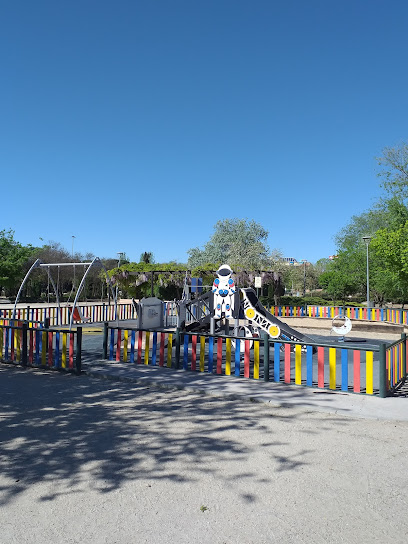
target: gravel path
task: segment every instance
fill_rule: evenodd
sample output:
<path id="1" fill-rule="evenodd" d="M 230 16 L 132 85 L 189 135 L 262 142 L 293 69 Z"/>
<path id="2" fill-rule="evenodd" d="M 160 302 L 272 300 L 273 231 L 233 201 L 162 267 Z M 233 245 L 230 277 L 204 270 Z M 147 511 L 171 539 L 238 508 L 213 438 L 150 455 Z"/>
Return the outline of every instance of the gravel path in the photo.
<path id="1" fill-rule="evenodd" d="M 0 366 L 0 503 L 1 544 L 93 543 L 97 544 L 174 543 L 244 544 L 255 543 L 331 543 L 406 542 L 408 495 L 408 423 L 357 419 L 319 412 L 311 412 L 299 407 L 280 408 L 145 386 L 11 368 Z"/>

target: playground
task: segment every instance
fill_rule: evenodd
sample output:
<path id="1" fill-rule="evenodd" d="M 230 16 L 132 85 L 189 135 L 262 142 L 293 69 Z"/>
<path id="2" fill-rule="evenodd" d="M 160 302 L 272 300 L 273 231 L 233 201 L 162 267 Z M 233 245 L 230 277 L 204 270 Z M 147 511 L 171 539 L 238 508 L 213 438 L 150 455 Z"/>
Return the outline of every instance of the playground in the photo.
<path id="1" fill-rule="evenodd" d="M 352 393 L 385 397 L 395 392 L 404 383 L 407 372 L 405 313 L 394 314 L 394 323 L 369 320 L 382 317 L 382 312 L 361 312 L 353 317 L 348 309 L 294 308 L 264 308 L 253 289 L 236 287 L 230 266 L 224 264 L 218 271 L 211 292 L 200 293 L 195 282 L 195 292 L 186 284 L 182 301 L 165 302 L 153 297 L 135 301 L 117 302 L 115 290 L 110 286 L 113 304 L 79 304 L 79 288 L 72 306 L 48 305 L 37 307 L 18 304 L 18 296 L 12 309 L 3 308 L 0 323 L 0 350 L 4 361 L 41 368 L 52 368 L 79 373 L 89 368 L 96 361 L 104 360 L 106 365 L 122 363 L 175 370 L 181 369 L 198 373 L 222 375 L 229 379 L 239 378 Z M 90 268 L 98 263 L 97 257 L 85 270 L 82 285 Z"/>

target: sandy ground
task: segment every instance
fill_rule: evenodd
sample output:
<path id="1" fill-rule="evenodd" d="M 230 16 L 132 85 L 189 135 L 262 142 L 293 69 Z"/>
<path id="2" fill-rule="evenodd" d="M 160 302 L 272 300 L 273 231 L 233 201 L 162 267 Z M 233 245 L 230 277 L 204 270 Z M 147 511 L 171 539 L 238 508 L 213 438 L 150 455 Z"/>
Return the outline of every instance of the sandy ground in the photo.
<path id="1" fill-rule="evenodd" d="M 253 543 L 352 543 L 384 542 L 405 543 L 408 530 L 408 422 L 364 420 L 307 410 L 296 406 L 280 408 L 145 386 L 11 368 L 0 365 L 0 520 L 2 544 L 71 543 L 103 544 L 170 543 L 248 544 Z"/>

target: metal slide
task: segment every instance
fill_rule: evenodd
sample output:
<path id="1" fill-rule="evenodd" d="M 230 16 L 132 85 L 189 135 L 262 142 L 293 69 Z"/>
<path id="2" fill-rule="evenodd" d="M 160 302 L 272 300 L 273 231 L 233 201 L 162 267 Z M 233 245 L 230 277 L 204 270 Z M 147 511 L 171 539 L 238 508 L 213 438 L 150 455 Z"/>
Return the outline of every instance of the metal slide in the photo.
<path id="1" fill-rule="evenodd" d="M 279 327 L 280 333 L 278 337 L 272 337 L 276 340 L 280 339 L 285 340 L 298 342 L 313 343 L 314 341 L 309 337 L 295 330 L 277 318 L 264 308 L 264 307 L 260 302 L 255 292 L 252 288 L 241 288 L 240 290 L 242 297 L 241 305 L 244 309 L 244 316 L 250 321 L 253 326 L 258 327 L 267 332 L 275 326 Z M 252 317 L 248 318 L 248 313 Z"/>

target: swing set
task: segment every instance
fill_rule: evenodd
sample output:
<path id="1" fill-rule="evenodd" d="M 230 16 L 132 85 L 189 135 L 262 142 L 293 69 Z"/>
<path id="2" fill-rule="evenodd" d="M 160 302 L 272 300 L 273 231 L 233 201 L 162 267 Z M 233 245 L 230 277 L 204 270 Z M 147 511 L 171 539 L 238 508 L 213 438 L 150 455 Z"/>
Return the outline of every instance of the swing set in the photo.
<path id="1" fill-rule="evenodd" d="M 71 330 L 74 322 L 85 322 L 90 321 L 90 318 L 84 317 L 77 305 L 79 297 L 85 285 L 86 278 L 90 270 L 97 267 L 102 268 L 105 273 L 106 279 L 111 291 L 115 309 L 115 319 L 118 320 L 117 307 L 117 298 L 107 271 L 105 267 L 99 258 L 95 257 L 92 262 L 72 263 L 43 263 L 39 258 L 35 261 L 28 271 L 21 284 L 16 298 L 13 310 L 12 319 L 15 319 L 16 309 L 22 290 L 32 271 L 38 268 L 46 269 L 48 275 L 48 279 L 52 286 L 54 291 L 58 308 L 57 317 L 57 326 L 59 323 L 59 318 L 61 315 L 61 307 L 59 297 L 58 289 L 50 272 L 50 268 L 57 267 L 58 271 L 58 278 L 57 282 L 59 288 L 59 273 L 60 267 L 65 267 L 69 266 L 74 268 L 74 279 L 70 295 L 68 299 L 67 306 L 70 312 L 70 321 L 69 330 Z M 69 306 L 69 301 L 74 290 L 75 286 L 75 272 L 77 267 L 84 267 L 84 273 L 78 287 L 72 307 Z"/>

